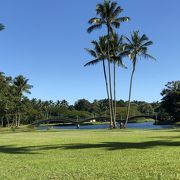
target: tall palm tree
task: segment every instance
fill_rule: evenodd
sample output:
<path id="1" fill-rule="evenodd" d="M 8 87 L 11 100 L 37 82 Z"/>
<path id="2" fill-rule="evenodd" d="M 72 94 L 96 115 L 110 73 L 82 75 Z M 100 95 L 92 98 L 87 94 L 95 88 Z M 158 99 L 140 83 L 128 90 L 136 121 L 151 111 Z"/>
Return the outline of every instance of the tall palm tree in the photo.
<path id="1" fill-rule="evenodd" d="M 123 36 L 119 37 L 118 34 L 114 33 L 113 32 L 111 36 L 110 47 L 110 62 L 111 60 L 114 66 L 114 117 L 113 122 L 116 127 L 116 65 L 120 66 L 124 68 L 126 68 L 126 67 L 123 63 L 123 58 L 128 55 L 128 50 L 127 52 L 124 48 L 124 41 L 123 43 L 124 38 Z"/>
<path id="2" fill-rule="evenodd" d="M 107 58 L 107 36 L 101 36 L 100 38 L 99 36 L 99 41 L 94 41 L 90 42 L 92 43 L 94 47 L 93 51 L 92 49 L 87 49 L 86 47 L 87 52 L 92 56 L 95 58 L 95 59 L 85 64 L 84 66 L 94 65 L 102 61 L 103 65 L 103 70 L 104 76 L 106 87 L 106 91 L 109 103 L 110 113 L 110 128 L 112 128 L 112 112 L 109 91 L 108 86 L 107 75 L 106 70 L 105 61 Z"/>
<path id="3" fill-rule="evenodd" d="M 21 115 L 20 110 L 21 112 L 22 102 L 23 93 L 29 93 L 30 95 L 30 90 L 32 87 L 32 86 L 28 84 L 28 82 L 29 80 L 24 77 L 25 76 L 20 75 L 16 77 L 15 78 L 13 82 L 15 93 L 15 94 L 17 98 L 17 105 L 18 103 L 17 110 L 17 115 L 16 126 L 20 126 Z"/>
<path id="4" fill-rule="evenodd" d="M 113 34 L 111 37 L 110 42 L 110 63 L 114 64 L 114 117 L 113 119 L 111 118 L 111 121 L 110 125 L 115 127 L 116 125 L 116 65 L 120 66 L 125 67 L 122 61 L 122 59 L 126 54 L 127 56 L 127 52 L 124 51 L 123 36 L 119 37 L 117 34 Z M 108 40 L 107 36 L 103 36 L 101 37 L 100 37 L 98 42 L 96 41 L 92 41 L 93 46 L 94 44 L 94 49 L 86 49 L 89 53 L 89 54 L 95 58 L 95 59 L 84 65 L 86 66 L 91 65 L 95 65 L 96 63 L 103 62 L 104 78 L 105 78 L 107 97 L 108 95 L 109 104 L 111 103 L 110 100 L 107 77 L 106 73 L 105 60 L 109 59 L 108 58 L 107 51 L 107 46 Z M 110 118 L 112 116 L 111 105 L 110 107 Z"/>
<path id="5" fill-rule="evenodd" d="M 130 39 L 127 37 L 125 37 L 125 38 L 127 42 L 125 46 L 125 48 L 128 52 L 129 50 L 129 57 L 132 62 L 133 66 L 133 67 L 130 80 L 129 97 L 128 102 L 127 113 L 126 120 L 124 126 L 125 128 L 127 125 L 128 120 L 129 118 L 130 108 L 131 102 L 130 104 L 131 98 L 132 85 L 133 77 L 135 70 L 137 62 L 137 58 L 140 57 L 140 58 L 142 57 L 146 59 L 148 58 L 150 59 L 154 59 L 155 61 L 155 58 L 147 53 L 148 51 L 148 46 L 152 45 L 153 43 L 154 42 L 150 41 L 148 37 L 144 34 L 141 36 L 139 36 L 139 31 L 134 31 L 131 36 L 131 39 Z"/>
<path id="6" fill-rule="evenodd" d="M 114 114 L 112 96 L 111 77 L 110 58 L 110 33 L 114 32 L 113 28 L 119 28 L 122 22 L 128 21 L 131 18 L 127 17 L 119 17 L 120 13 L 122 13 L 123 9 L 119 6 L 118 7 L 116 2 L 112 2 L 109 0 L 104 0 L 104 3 L 102 4 L 97 4 L 96 9 L 96 13 L 98 17 L 91 18 L 89 21 L 90 26 L 87 31 L 90 33 L 91 32 L 96 29 L 98 29 L 105 25 L 107 29 L 108 42 L 107 47 L 108 61 L 109 87 L 111 104 L 109 105 L 111 106 L 110 108 L 112 111 L 112 117 L 111 122 L 114 118 Z"/>

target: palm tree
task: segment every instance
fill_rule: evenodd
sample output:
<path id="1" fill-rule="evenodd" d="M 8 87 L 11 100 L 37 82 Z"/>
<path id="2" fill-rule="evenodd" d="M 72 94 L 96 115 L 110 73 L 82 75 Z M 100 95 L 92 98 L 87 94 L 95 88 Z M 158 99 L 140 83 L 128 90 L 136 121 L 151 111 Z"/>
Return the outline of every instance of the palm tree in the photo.
<path id="1" fill-rule="evenodd" d="M 128 50 L 127 52 L 124 48 L 124 41 L 123 43 L 124 38 L 123 36 L 119 37 L 118 34 L 112 33 L 111 37 L 110 46 L 110 62 L 111 60 L 114 66 L 114 117 L 113 122 L 116 127 L 116 65 L 120 66 L 124 68 L 126 68 L 126 67 L 123 63 L 123 58 L 128 55 Z"/>
<path id="2" fill-rule="evenodd" d="M 111 37 L 110 42 L 110 63 L 113 63 L 114 65 L 114 117 L 113 119 L 111 118 L 111 121 L 110 125 L 115 127 L 116 125 L 116 65 L 120 66 L 125 67 L 123 64 L 122 59 L 128 53 L 123 50 L 124 43 L 123 45 L 123 36 L 119 37 L 117 34 L 113 34 Z M 108 59 L 107 54 L 107 46 L 108 40 L 107 36 L 104 36 L 100 37 L 98 42 L 96 41 L 92 41 L 93 46 L 94 44 L 94 49 L 86 49 L 89 53 L 89 54 L 95 58 L 95 59 L 84 65 L 86 66 L 91 65 L 95 65 L 96 63 L 103 62 L 104 77 L 105 79 L 107 96 L 108 98 L 109 104 L 110 106 L 111 105 L 108 86 L 107 76 L 106 73 L 105 60 L 107 60 Z M 110 118 L 112 115 L 111 106 L 110 107 Z"/>
<path id="3" fill-rule="evenodd" d="M 95 58 L 95 59 L 85 64 L 84 66 L 94 65 L 102 61 L 103 65 L 103 70 L 104 76 L 106 87 L 106 91 L 109 103 L 110 113 L 110 129 L 112 126 L 112 114 L 111 103 L 109 93 L 107 77 L 105 62 L 105 61 L 107 58 L 107 36 L 101 36 L 100 38 L 99 36 L 99 41 L 94 41 L 90 42 L 92 43 L 94 47 L 93 51 L 92 49 L 87 49 L 86 47 L 87 52 L 92 56 Z"/>
<path id="4" fill-rule="evenodd" d="M 17 98 L 17 102 L 18 106 L 17 111 L 17 117 L 18 115 L 16 122 L 16 126 L 20 126 L 21 115 L 20 113 L 22 105 L 22 101 L 23 93 L 29 93 L 30 95 L 30 90 L 32 87 L 32 86 L 28 84 L 28 82 L 29 80 L 24 77 L 25 76 L 20 75 L 16 77 L 13 82 L 14 87 L 16 96 Z"/>
<path id="5" fill-rule="evenodd" d="M 140 58 L 142 57 L 146 59 L 148 58 L 156 60 L 155 59 L 155 58 L 147 53 L 148 51 L 148 46 L 152 45 L 153 43 L 153 42 L 148 40 L 150 39 L 144 34 L 141 36 L 139 36 L 139 31 L 134 31 L 131 36 L 131 39 L 130 39 L 127 37 L 125 37 L 127 44 L 126 43 L 125 48 L 128 52 L 129 50 L 129 57 L 132 62 L 133 66 L 133 67 L 130 80 L 129 97 L 128 103 L 127 112 L 126 120 L 124 126 L 125 128 L 127 125 L 128 120 L 129 118 L 130 108 L 131 102 L 130 104 L 131 98 L 132 85 L 133 77 L 135 70 L 137 62 L 137 58 L 140 57 Z"/>
<path id="6" fill-rule="evenodd" d="M 131 18 L 127 17 L 119 17 L 120 13 L 124 10 L 119 6 L 118 7 L 116 2 L 112 2 L 109 0 L 104 0 L 104 3 L 102 4 L 97 4 L 96 9 L 96 13 L 98 17 L 91 18 L 89 21 L 90 26 L 87 31 L 90 33 L 91 32 L 96 29 L 98 29 L 105 25 L 107 29 L 108 45 L 107 43 L 108 64 L 109 80 L 110 102 L 111 100 L 110 108 L 112 111 L 112 117 L 111 122 L 113 118 L 114 120 L 114 114 L 112 96 L 111 77 L 110 58 L 110 33 L 113 33 L 113 28 L 119 28 L 122 22 L 128 21 Z"/>

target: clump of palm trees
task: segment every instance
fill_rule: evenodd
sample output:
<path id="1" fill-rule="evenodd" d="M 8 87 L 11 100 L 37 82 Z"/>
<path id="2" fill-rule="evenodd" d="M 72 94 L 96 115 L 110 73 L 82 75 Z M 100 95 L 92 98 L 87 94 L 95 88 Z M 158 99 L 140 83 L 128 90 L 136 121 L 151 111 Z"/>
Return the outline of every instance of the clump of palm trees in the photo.
<path id="1" fill-rule="evenodd" d="M 120 66 L 126 69 L 126 67 L 123 63 L 123 58 L 128 56 L 133 65 L 133 68 L 130 81 L 129 96 L 128 104 L 127 109 L 127 115 L 126 120 L 123 127 L 126 127 L 129 117 L 131 96 L 133 76 L 135 71 L 135 69 L 137 62 L 137 57 L 156 59 L 147 53 L 148 49 L 148 46 L 153 44 L 151 40 L 150 42 L 148 38 L 144 33 L 141 37 L 138 31 L 134 31 L 131 35 L 130 39 L 122 35 L 119 37 L 115 30 L 121 27 L 121 23 L 126 22 L 130 20 L 128 16 L 122 17 L 120 16 L 123 10 L 116 2 L 112 2 L 109 0 L 104 0 L 103 4 L 96 4 L 96 13 L 97 17 L 94 17 L 89 20 L 90 27 L 87 30 L 88 34 L 95 30 L 102 28 L 102 26 L 105 26 L 107 30 L 107 34 L 103 36 L 99 37 L 98 41 L 92 41 L 93 49 L 86 49 L 87 51 L 94 59 L 89 62 L 85 64 L 85 66 L 92 65 L 102 62 L 107 96 L 109 104 L 110 124 L 110 128 L 116 128 L 116 66 Z M 112 83 L 112 74 L 111 76 L 112 67 L 113 65 L 113 78 L 114 82 Z M 108 72 L 107 74 L 106 67 L 107 62 Z M 112 84 L 114 85 L 112 89 Z"/>

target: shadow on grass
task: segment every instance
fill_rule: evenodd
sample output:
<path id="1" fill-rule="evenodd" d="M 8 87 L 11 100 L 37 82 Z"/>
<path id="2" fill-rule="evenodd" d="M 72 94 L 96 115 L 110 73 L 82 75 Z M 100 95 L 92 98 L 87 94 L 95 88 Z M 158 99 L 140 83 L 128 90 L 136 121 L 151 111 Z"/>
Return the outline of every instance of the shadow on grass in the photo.
<path id="1" fill-rule="evenodd" d="M 4 146 L 0 146 L 0 153 L 11 154 L 39 154 L 35 152 L 34 153 L 33 149 L 30 148 L 32 147 L 18 147 L 11 145 L 8 145 Z"/>
<path id="2" fill-rule="evenodd" d="M 112 151 L 117 150 L 136 149 L 145 149 L 157 147 L 180 147 L 180 142 L 162 141 L 148 141 L 146 142 L 104 142 L 96 144 L 76 144 L 52 145 L 31 146 L 24 147 L 4 146 L 0 146 L 0 153 L 13 154 L 38 154 L 42 151 L 55 150 L 74 150 L 93 149 L 99 149 Z"/>

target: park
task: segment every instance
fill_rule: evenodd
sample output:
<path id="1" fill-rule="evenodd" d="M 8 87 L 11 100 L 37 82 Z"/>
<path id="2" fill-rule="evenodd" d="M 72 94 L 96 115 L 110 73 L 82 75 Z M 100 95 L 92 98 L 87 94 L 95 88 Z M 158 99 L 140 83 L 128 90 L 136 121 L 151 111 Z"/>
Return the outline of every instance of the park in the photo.
<path id="1" fill-rule="evenodd" d="M 25 1 L 21 0 L 16 2 L 3 2 L 0 8 L 0 52 L 1 56 L 0 85 L 0 180 L 81 180 L 180 180 L 180 91 L 178 42 L 180 25 L 176 22 L 180 16 L 178 7 L 180 3 L 174 0 L 171 5 L 166 2 L 149 2 L 141 0 L 137 2 L 128 0 L 120 2 L 112 0 L 72 1 L 49 1 L 39 0 Z M 170 15 L 166 14 L 170 9 Z M 164 19 L 168 21 L 168 26 Z"/>

